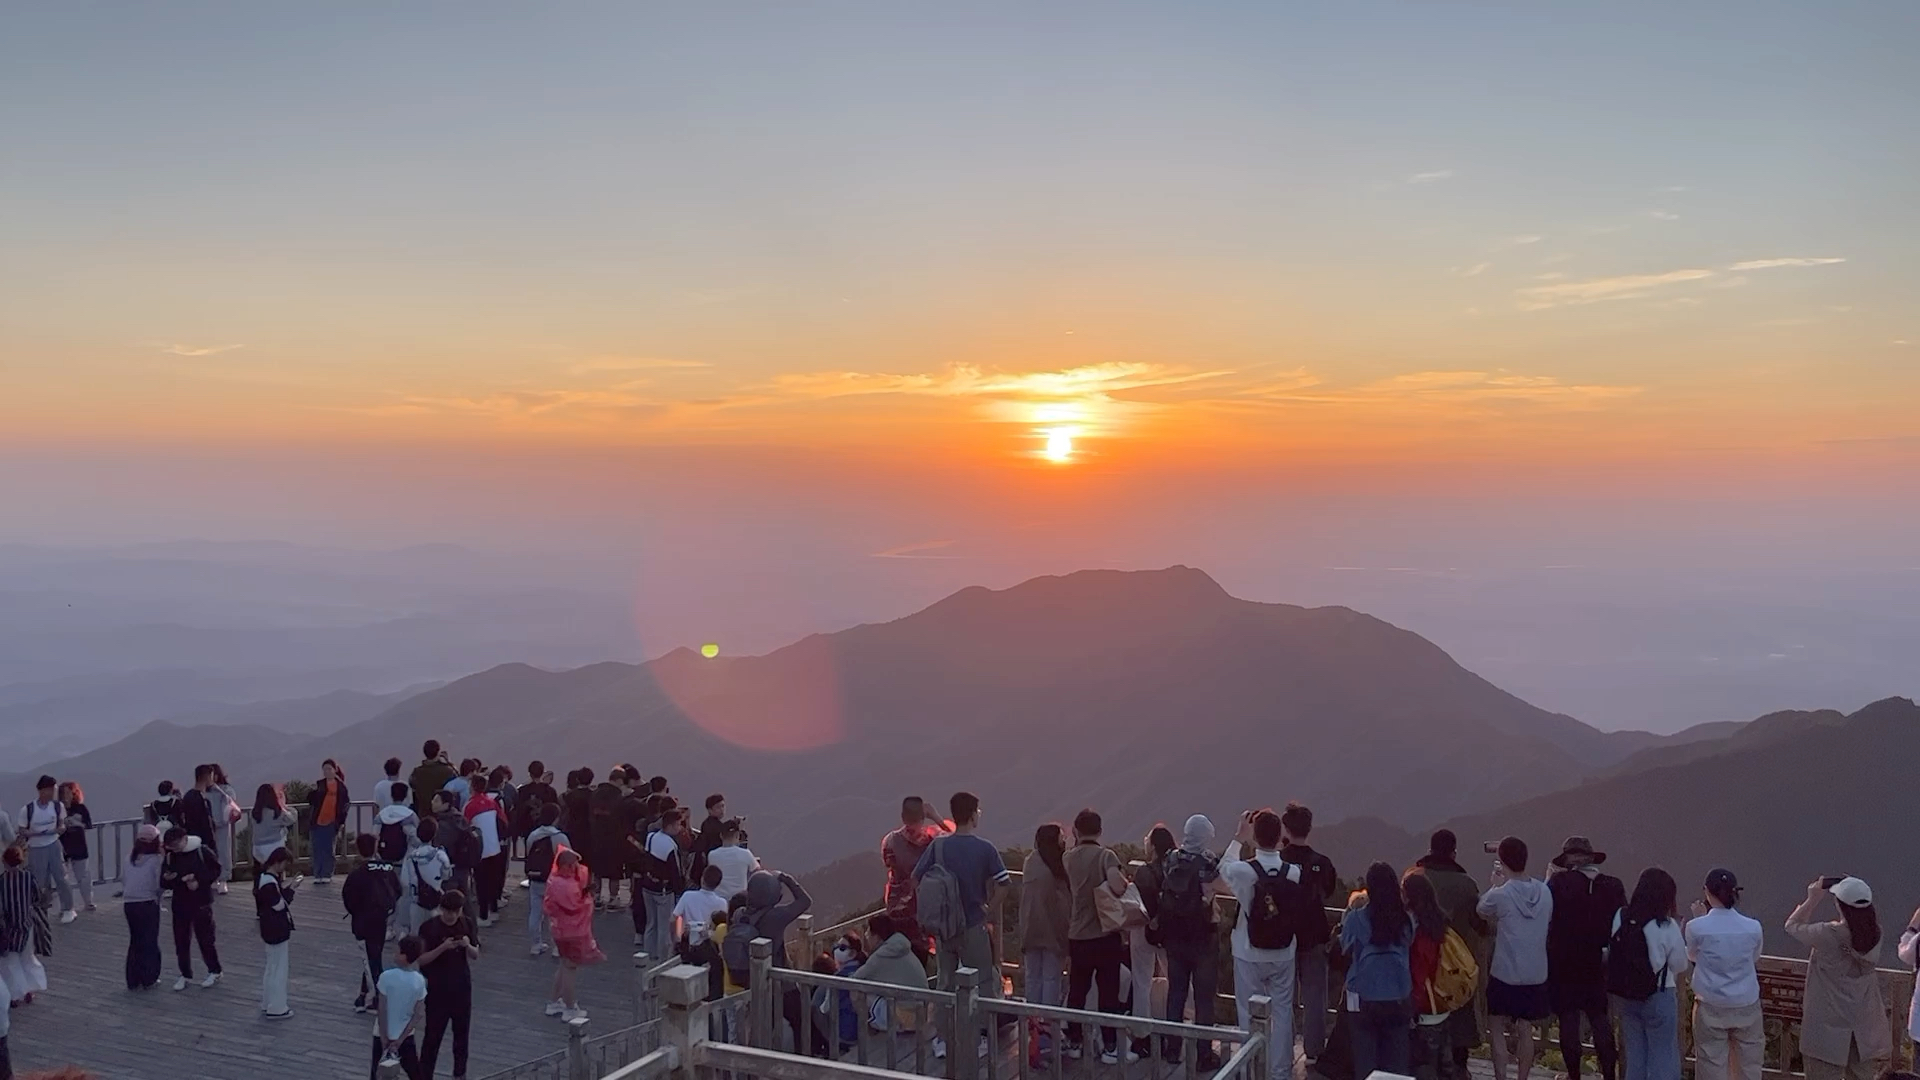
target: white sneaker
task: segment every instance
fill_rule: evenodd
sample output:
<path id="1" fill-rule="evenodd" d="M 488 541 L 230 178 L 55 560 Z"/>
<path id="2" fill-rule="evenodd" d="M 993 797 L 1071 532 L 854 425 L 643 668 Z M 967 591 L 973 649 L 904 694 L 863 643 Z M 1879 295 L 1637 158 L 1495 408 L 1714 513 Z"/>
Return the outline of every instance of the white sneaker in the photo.
<path id="1" fill-rule="evenodd" d="M 188 977 L 180 976 L 174 982 L 172 988 L 175 991 L 183 991 L 188 987 L 189 983 Z"/>
<path id="2" fill-rule="evenodd" d="M 77 912 L 71 910 L 67 910 L 62 913 L 59 920 L 62 925 L 69 924 L 77 920 Z"/>
<path id="3" fill-rule="evenodd" d="M 217 972 L 207 974 L 200 982 L 200 986 L 204 988 L 212 988 L 221 981 L 222 974 Z"/>
<path id="4" fill-rule="evenodd" d="M 1083 1056 L 1083 1049 L 1080 1045 L 1068 1043 L 1064 1048 L 1063 1052 L 1065 1057 L 1070 1060 L 1081 1060 Z"/>
<path id="5" fill-rule="evenodd" d="M 564 1022 L 571 1022 L 575 1020 L 583 1020 L 588 1018 L 587 1012 L 584 1008 L 576 1007 L 565 1011 L 560 1015 Z"/>
<path id="6" fill-rule="evenodd" d="M 936 1060 L 942 1060 L 946 1058 L 947 1054 L 947 1047 L 944 1039 L 936 1036 L 931 1041 L 931 1049 L 932 1057 Z"/>
<path id="7" fill-rule="evenodd" d="M 279 1013 L 267 1012 L 263 1013 L 265 1018 L 271 1020 L 282 1020 L 291 1018 L 293 1014 L 292 1010 L 290 1009 Z"/>
<path id="8" fill-rule="evenodd" d="M 544 1011 L 546 1016 L 557 1017 L 563 1016 L 568 1009 L 562 1001 L 556 999 L 546 1004 Z"/>
<path id="9" fill-rule="evenodd" d="M 536 942 L 530 946 L 530 955 L 536 957 L 542 955 L 546 950 L 545 944 Z"/>
<path id="10" fill-rule="evenodd" d="M 1121 1063 L 1124 1057 L 1125 1064 L 1132 1064 L 1138 1061 L 1139 1057 L 1129 1046 L 1122 1050 L 1106 1050 L 1101 1053 L 1101 1062 L 1106 1065 L 1115 1065 Z"/>

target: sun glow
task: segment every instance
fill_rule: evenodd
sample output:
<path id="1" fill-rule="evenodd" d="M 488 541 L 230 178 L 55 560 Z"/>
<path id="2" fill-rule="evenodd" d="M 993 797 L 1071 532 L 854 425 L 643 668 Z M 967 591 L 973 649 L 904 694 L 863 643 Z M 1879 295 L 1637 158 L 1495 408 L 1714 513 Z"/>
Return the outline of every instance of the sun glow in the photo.
<path id="1" fill-rule="evenodd" d="M 1046 440 L 1042 454 L 1049 462 L 1064 463 L 1071 461 L 1074 453 L 1073 430 L 1064 426 L 1046 430 Z"/>

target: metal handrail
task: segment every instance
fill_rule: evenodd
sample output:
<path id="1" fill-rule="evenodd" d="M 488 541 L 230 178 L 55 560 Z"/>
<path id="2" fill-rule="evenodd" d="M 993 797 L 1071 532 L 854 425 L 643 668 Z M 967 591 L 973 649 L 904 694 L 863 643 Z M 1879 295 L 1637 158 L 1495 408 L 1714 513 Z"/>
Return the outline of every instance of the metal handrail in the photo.
<path id="1" fill-rule="evenodd" d="M 121 883 L 138 826 L 150 823 L 144 816 L 95 821 L 89 829 L 89 847 L 94 884 Z M 381 806 L 371 801 L 351 801 L 348 822 L 340 827 L 340 833 L 377 832 L 374 824 Z M 234 847 L 234 865 L 230 870 L 253 865 L 250 849 L 242 850 L 237 843 L 244 830 L 236 823 L 225 826 L 231 831 Z M 303 826 L 292 834 L 298 839 L 291 846 L 297 859 L 306 856 L 307 827 Z M 305 803 L 293 803 L 286 807 L 299 823 L 306 820 L 302 812 L 311 808 Z M 111 838 L 111 858 L 106 857 Z"/>

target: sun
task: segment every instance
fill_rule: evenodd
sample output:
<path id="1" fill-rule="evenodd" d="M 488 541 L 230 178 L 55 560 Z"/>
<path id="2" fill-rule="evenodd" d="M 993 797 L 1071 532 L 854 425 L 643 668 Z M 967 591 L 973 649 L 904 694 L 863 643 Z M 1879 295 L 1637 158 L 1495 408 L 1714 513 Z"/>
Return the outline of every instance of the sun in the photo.
<path id="1" fill-rule="evenodd" d="M 1073 434 L 1071 428 L 1050 428 L 1046 433 L 1046 441 L 1042 454 L 1049 462 L 1064 463 L 1071 461 L 1074 453 Z"/>

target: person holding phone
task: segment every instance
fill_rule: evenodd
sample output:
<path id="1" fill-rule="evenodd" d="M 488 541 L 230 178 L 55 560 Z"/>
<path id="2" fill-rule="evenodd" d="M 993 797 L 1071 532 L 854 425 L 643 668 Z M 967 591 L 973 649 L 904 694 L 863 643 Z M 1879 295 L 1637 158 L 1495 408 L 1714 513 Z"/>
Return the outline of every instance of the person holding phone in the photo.
<path id="1" fill-rule="evenodd" d="M 1882 952 L 1882 936 L 1869 885 L 1857 876 L 1819 878 L 1808 886 L 1806 898 L 1786 919 L 1786 933 L 1811 948 L 1804 996 L 1801 1047 L 1809 1080 L 1872 1080 L 1890 1063 L 1894 1046 L 1885 1019 L 1887 1012 L 1876 968 Z M 1840 919 L 1815 921 L 1815 916 L 1831 897 L 1837 906 Z"/>
<path id="2" fill-rule="evenodd" d="M 467 1074 L 472 998 L 471 960 L 479 958 L 480 949 L 473 926 L 464 913 L 465 899 L 457 889 L 444 890 L 436 916 L 422 926 L 420 936 L 424 951 L 420 957 L 419 968 L 426 981 L 425 1028 L 420 1057 L 421 1076 L 432 1077 L 442 1041 L 450 1026 L 452 1030 L 453 1077 L 460 1080 Z"/>
<path id="3" fill-rule="evenodd" d="M 1692 903 L 1693 918 L 1683 928 L 1693 972 L 1691 983 L 1695 998 L 1693 1022 L 1697 1080 L 1760 1080 L 1765 1039 L 1757 966 L 1764 945 L 1761 924 L 1736 910 L 1742 891 L 1733 872 L 1720 867 L 1707 874 L 1702 897 Z"/>
<path id="4" fill-rule="evenodd" d="M 293 924 L 289 907 L 300 879 L 285 876 L 293 861 L 285 846 L 270 853 L 261 867 L 253 888 L 260 933 L 265 947 L 262 989 L 262 1013 L 269 1019 L 287 1019 L 293 1015 L 288 1003 L 289 945 Z"/>
<path id="5" fill-rule="evenodd" d="M 431 1074 L 422 1071 L 414 1041 L 415 1021 L 420 1005 L 427 994 L 427 984 L 416 967 L 424 951 L 420 937 L 409 935 L 401 938 L 396 947 L 396 966 L 388 968 L 378 978 L 376 996 L 376 1020 L 369 1080 L 377 1080 L 382 1062 L 396 1062 L 410 1080 L 430 1080 Z"/>

